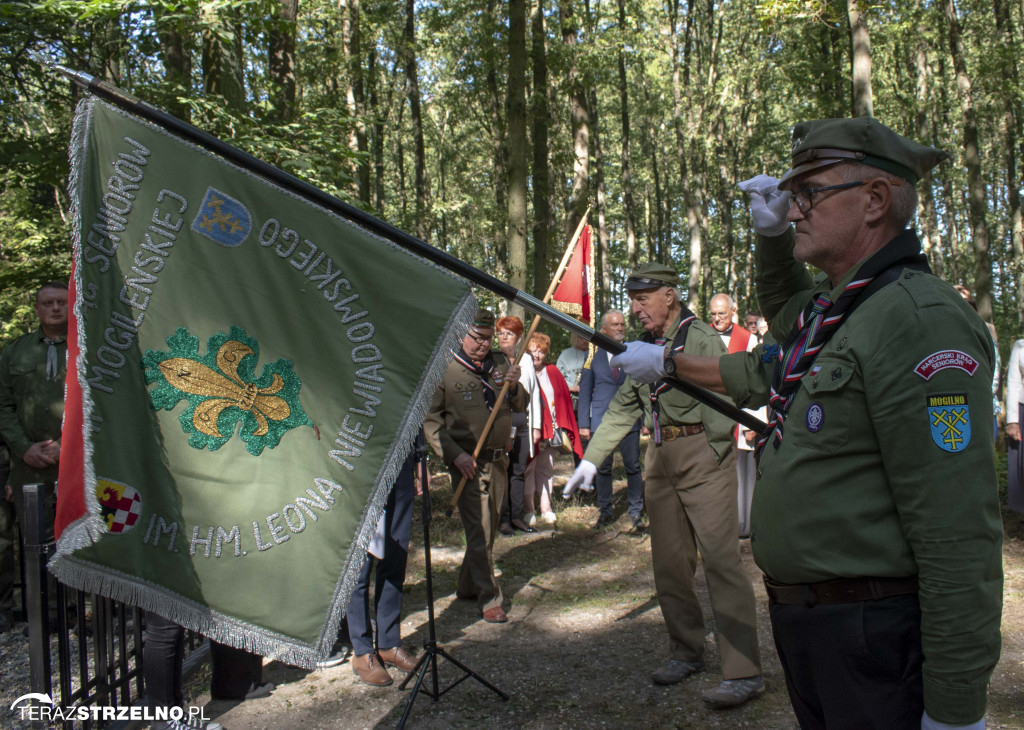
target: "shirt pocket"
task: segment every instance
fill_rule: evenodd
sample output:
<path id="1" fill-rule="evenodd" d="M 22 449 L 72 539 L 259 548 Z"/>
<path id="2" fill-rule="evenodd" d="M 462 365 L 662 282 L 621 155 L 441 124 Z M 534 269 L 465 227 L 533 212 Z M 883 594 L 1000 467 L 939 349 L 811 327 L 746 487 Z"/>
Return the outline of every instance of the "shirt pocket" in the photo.
<path id="1" fill-rule="evenodd" d="M 808 374 L 803 377 L 784 427 L 784 440 L 791 438 L 795 444 L 828 453 L 835 451 L 848 443 L 853 411 L 856 366 L 850 360 L 822 357 L 816 360 Z"/>

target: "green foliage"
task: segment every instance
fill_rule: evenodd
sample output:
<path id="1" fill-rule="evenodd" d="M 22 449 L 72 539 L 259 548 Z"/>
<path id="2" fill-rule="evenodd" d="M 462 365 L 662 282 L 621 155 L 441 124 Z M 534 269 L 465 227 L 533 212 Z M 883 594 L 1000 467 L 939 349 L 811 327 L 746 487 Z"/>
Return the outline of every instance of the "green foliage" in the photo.
<path id="1" fill-rule="evenodd" d="M 364 206 L 404 230 L 417 230 L 412 127 L 404 60 L 405 4 L 392 0 L 360 4 L 335 0 L 302 0 L 294 29 L 281 22 L 276 0 L 228 0 L 138 3 L 127 0 L 43 0 L 0 4 L 0 155 L 0 340 L 31 327 L 30 295 L 40 280 L 68 275 L 69 237 L 66 148 L 77 89 L 29 60 L 29 51 L 41 51 L 72 68 L 99 75 L 150 103 L 186 117 L 195 125 L 348 201 Z M 743 310 L 756 307 L 751 261 L 754 241 L 745 200 L 734 184 L 761 171 L 778 175 L 787 167 L 789 126 L 802 119 L 850 114 L 850 41 L 845 2 L 837 0 L 736 0 L 700 3 L 624 0 L 622 26 L 617 2 L 601 4 L 548 0 L 543 5 L 546 24 L 548 163 L 551 172 L 552 238 L 547 255 L 550 270 L 560 255 L 576 153 L 568 107 L 570 71 L 577 68 L 588 96 L 592 224 L 603 218 L 608 249 L 599 255 L 610 285 L 604 301 L 625 308 L 621 283 L 632 260 L 668 259 L 682 271 L 696 267 L 699 305 L 718 290 L 732 292 Z M 507 271 L 503 162 L 507 161 L 507 7 L 492 0 L 440 0 L 416 3 L 415 55 L 419 77 L 429 194 L 425 223 L 432 243 L 497 276 Z M 874 114 L 898 131 L 952 152 L 953 161 L 937 170 L 931 189 L 936 201 L 935 233 L 948 279 L 972 285 L 974 264 L 960 129 L 963 123 L 942 9 L 934 4 L 901 1 L 862 5 L 871 35 Z M 1023 306 L 1016 297 L 1024 267 L 1014 243 L 1009 191 L 1020 184 L 1022 87 L 1015 69 L 1022 54 L 1019 4 L 1010 6 L 1009 28 L 999 29 L 990 3 L 958 2 L 982 141 L 998 326 L 1006 339 L 1015 335 Z M 270 61 L 271 38 L 294 30 L 294 117 L 276 115 L 283 78 Z M 633 211 L 625 208 L 622 93 L 629 115 Z M 693 245 L 689 203 L 694 202 L 703 246 L 697 262 Z M 370 200 L 359 200 L 359 170 L 370 171 Z M 626 250 L 626 219 L 633 220 L 637 251 Z M 603 178 L 604 210 L 597 209 L 597 175 Z M 237 74 L 238 99 L 222 75 Z M 576 44 L 566 44 L 562 30 L 576 28 Z M 359 28 L 359 54 L 350 56 L 355 28 Z M 366 140 L 365 152 L 354 149 L 357 134 Z M 1013 176 L 1007 165 L 1010 151 L 1017 154 Z M 627 81 L 619 86 L 619 51 Z M 527 30 L 528 54 L 538 40 Z M 537 83 L 528 62 L 528 86 Z"/>

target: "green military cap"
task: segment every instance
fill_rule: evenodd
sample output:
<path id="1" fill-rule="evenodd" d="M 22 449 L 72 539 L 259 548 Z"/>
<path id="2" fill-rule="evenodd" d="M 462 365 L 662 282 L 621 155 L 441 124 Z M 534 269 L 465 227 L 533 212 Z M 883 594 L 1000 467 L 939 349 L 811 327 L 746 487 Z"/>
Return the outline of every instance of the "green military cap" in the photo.
<path id="1" fill-rule="evenodd" d="M 907 180 L 913 184 L 936 165 L 949 157 L 948 153 L 925 146 L 901 136 L 871 117 L 814 120 L 794 125 L 792 140 L 792 167 L 783 176 L 779 184 L 780 189 L 788 189 L 793 178 L 808 171 L 851 160 L 884 170 Z"/>
<path id="2" fill-rule="evenodd" d="M 479 308 L 474 316 L 473 326 L 485 328 L 494 328 L 495 324 L 495 316 L 490 310 L 483 308 Z"/>
<path id="3" fill-rule="evenodd" d="M 627 290 L 638 290 L 659 288 L 665 286 L 676 288 L 680 286 L 681 282 L 678 273 L 672 268 L 663 264 L 652 262 L 641 265 L 629 274 L 625 286 Z"/>

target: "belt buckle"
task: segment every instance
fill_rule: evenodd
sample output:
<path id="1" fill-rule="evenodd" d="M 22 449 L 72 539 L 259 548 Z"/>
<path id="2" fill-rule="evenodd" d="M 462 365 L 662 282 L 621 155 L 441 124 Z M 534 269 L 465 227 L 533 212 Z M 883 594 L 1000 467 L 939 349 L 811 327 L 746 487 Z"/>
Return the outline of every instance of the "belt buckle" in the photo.
<path id="1" fill-rule="evenodd" d="M 662 429 L 661 437 L 663 442 L 667 442 L 672 441 L 679 437 L 680 433 L 680 428 L 673 426 L 668 426 Z"/>
<path id="2" fill-rule="evenodd" d="M 505 452 L 503 448 L 497 447 L 492 449 L 491 460 L 492 462 L 496 462 L 501 460 L 504 456 Z"/>

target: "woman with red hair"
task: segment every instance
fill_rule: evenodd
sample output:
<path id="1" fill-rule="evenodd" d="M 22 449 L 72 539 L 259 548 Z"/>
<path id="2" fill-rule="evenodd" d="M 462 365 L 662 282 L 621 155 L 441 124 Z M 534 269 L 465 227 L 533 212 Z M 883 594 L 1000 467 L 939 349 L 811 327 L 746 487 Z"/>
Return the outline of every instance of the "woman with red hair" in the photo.
<path id="1" fill-rule="evenodd" d="M 522 413 L 512 412 L 514 436 L 509 456 L 508 481 L 509 488 L 501 513 L 498 531 L 507 536 L 514 535 L 516 530 L 532 533 L 537 531 L 524 521 L 524 497 L 525 475 L 529 460 L 534 456 L 534 444 L 540 439 L 541 427 L 541 399 L 532 357 L 524 352 L 519 361 L 522 372 L 519 383 L 526 390 L 528 399 L 527 411 Z M 524 332 L 523 322 L 518 316 L 508 316 L 497 319 L 495 326 L 495 333 L 500 350 L 513 362 Z"/>
<path id="2" fill-rule="evenodd" d="M 574 453 L 582 459 L 583 450 L 568 386 L 563 376 L 555 365 L 544 363 L 550 348 L 550 337 L 541 333 L 535 333 L 529 340 L 528 351 L 532 357 L 537 376 L 542 403 L 540 444 L 535 448 L 535 456 L 526 469 L 524 492 L 524 519 L 529 526 L 535 524 L 536 520 L 533 510 L 535 493 L 539 492 L 541 517 L 547 524 L 554 524 L 557 518 L 552 508 L 551 497 L 553 482 L 553 466 L 554 456 L 559 453 L 558 446 L 551 443 L 557 428 L 568 434 Z"/>

